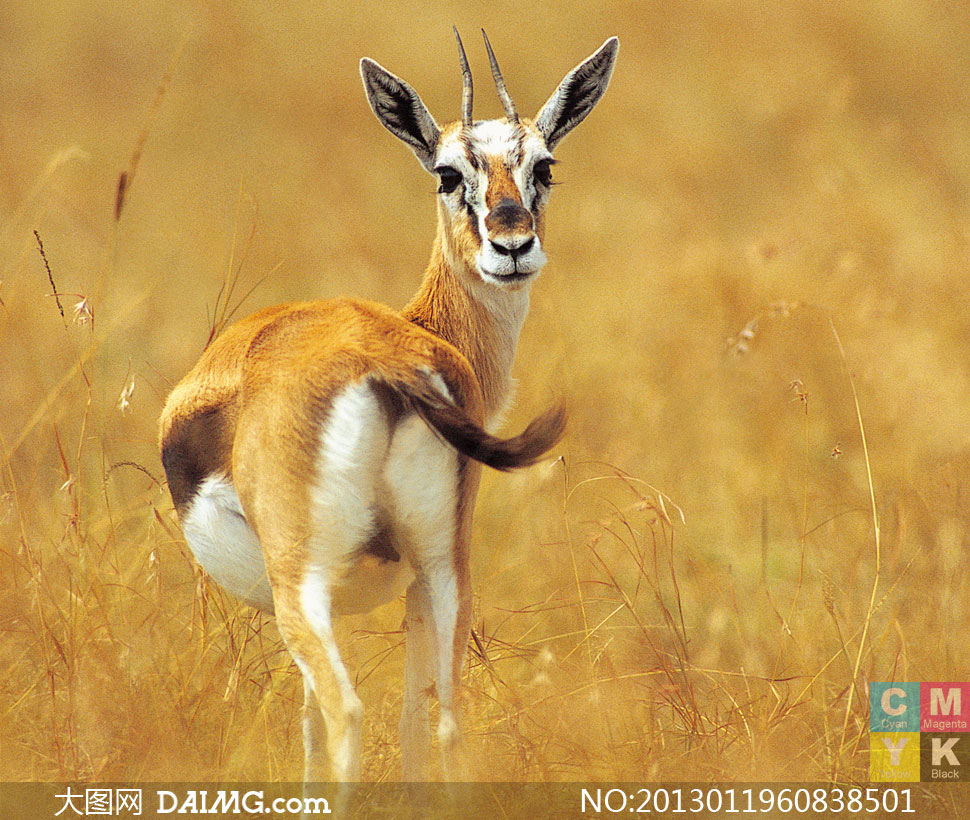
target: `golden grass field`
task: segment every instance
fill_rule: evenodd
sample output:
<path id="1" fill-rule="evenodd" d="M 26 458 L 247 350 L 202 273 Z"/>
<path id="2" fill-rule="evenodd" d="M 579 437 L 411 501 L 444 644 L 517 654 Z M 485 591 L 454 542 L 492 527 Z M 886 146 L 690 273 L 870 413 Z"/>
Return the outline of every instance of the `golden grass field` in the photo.
<path id="1" fill-rule="evenodd" d="M 468 664 L 461 706 L 472 779 L 503 781 L 865 781 L 868 776 L 868 682 L 970 680 L 970 6 L 938 2 L 496 2 L 491 4 L 209 3 L 4 0 L 0 19 L 0 780 L 298 780 L 302 774 L 301 683 L 273 623 L 207 584 L 181 539 L 156 452 L 156 423 L 167 392 L 191 367 L 218 322 L 281 301 L 352 294 L 402 307 L 417 286 L 434 236 L 434 182 L 370 113 L 356 67 L 368 55 L 413 83 L 439 121 L 457 118 L 461 88 L 451 24 L 463 31 L 476 81 L 476 117 L 499 116 L 477 27 L 487 28 L 520 111 L 536 112 L 566 72 L 614 33 L 622 41 L 616 74 L 600 107 L 560 148 L 546 242 L 551 262 L 536 285 L 516 364 L 519 387 L 508 433 L 559 397 L 569 406 L 570 429 L 554 460 L 512 476 L 486 474 L 478 504 L 473 555 L 477 640 Z M 401 602 L 347 626 L 365 714 L 364 772 L 372 780 L 400 778 L 397 724 L 402 688 Z M 919 793 L 937 817 L 958 810 L 968 791 L 928 784 Z M 129 179 L 119 215 L 115 196 L 122 171 Z"/>

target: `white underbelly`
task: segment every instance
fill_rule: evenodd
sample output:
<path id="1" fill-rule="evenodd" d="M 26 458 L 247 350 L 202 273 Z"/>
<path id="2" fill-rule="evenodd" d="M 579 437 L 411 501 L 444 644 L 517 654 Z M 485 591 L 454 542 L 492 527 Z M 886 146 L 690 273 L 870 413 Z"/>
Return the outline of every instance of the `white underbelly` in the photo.
<path id="1" fill-rule="evenodd" d="M 232 482 L 225 477 L 212 475 L 203 481 L 181 523 L 186 540 L 195 557 L 208 574 L 223 588 L 250 604 L 270 613 L 274 611 L 272 594 L 259 541 L 246 519 Z"/>

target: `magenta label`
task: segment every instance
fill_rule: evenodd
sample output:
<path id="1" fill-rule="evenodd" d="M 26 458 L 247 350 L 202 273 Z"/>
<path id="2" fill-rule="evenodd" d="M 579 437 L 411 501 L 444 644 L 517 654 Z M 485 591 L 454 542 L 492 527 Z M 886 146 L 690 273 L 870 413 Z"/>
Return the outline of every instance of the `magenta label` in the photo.
<path id="1" fill-rule="evenodd" d="M 970 732 L 970 682 L 921 682 L 920 687 L 920 732 Z"/>

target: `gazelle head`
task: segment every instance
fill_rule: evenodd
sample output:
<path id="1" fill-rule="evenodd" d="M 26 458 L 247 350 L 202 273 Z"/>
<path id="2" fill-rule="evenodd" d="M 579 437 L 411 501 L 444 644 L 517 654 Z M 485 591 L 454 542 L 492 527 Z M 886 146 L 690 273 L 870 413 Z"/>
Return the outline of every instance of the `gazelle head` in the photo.
<path id="1" fill-rule="evenodd" d="M 472 77 L 461 41 L 456 32 L 463 79 L 462 119 L 439 127 L 412 86 L 368 58 L 361 60 L 361 72 L 369 103 L 382 124 L 410 147 L 424 167 L 439 178 L 438 239 L 448 267 L 490 287 L 519 289 L 538 275 L 546 259 L 543 249 L 544 213 L 552 182 L 553 150 L 568 133 L 589 114 L 607 88 L 619 46 L 617 38 L 608 39 L 599 50 L 568 73 L 533 121 L 518 115 L 486 35 L 485 42 L 496 86 L 506 117 L 496 120 L 475 121 L 472 116 Z"/>

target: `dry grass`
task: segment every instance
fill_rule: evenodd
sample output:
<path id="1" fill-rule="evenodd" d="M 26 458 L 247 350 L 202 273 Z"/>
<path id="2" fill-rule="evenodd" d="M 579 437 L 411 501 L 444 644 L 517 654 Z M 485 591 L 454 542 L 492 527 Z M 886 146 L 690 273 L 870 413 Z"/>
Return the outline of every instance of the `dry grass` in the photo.
<path id="1" fill-rule="evenodd" d="M 271 623 L 205 585 L 175 526 L 154 445 L 155 421 L 166 394 L 224 320 L 276 301 L 351 293 L 401 306 L 416 286 L 433 236 L 433 183 L 368 113 L 355 71 L 358 57 L 369 54 L 410 79 L 442 120 L 457 114 L 460 84 L 449 27 L 488 27 L 520 109 L 538 108 L 566 69 L 615 32 L 623 42 L 615 82 L 600 108 L 562 148 L 548 238 L 552 262 L 536 288 L 519 355 L 520 395 L 511 429 L 559 394 L 570 404 L 572 426 L 560 460 L 516 476 L 489 476 L 480 496 L 474 556 L 478 614 L 463 703 L 476 777 L 497 780 L 865 779 L 869 680 L 965 680 L 970 670 L 970 450 L 966 436 L 970 387 L 970 251 L 968 74 L 970 21 L 963 7 L 913 3 L 649 4 L 533 4 L 537 17 L 559 10 L 535 31 L 536 57 L 514 42 L 507 3 L 473 15 L 454 3 L 416 12 L 322 4 L 188 6 L 167 1 L 129 12 L 100 0 L 44 12 L 18 0 L 0 7 L 0 545 L 1 779 L 296 779 L 301 771 L 300 683 Z M 399 777 L 396 731 L 403 661 L 398 603 L 348 627 L 367 717 L 364 771 L 373 780 Z M 500 110 L 481 82 L 477 115 Z M 488 77 L 484 54 L 470 54 L 476 76 Z"/>

